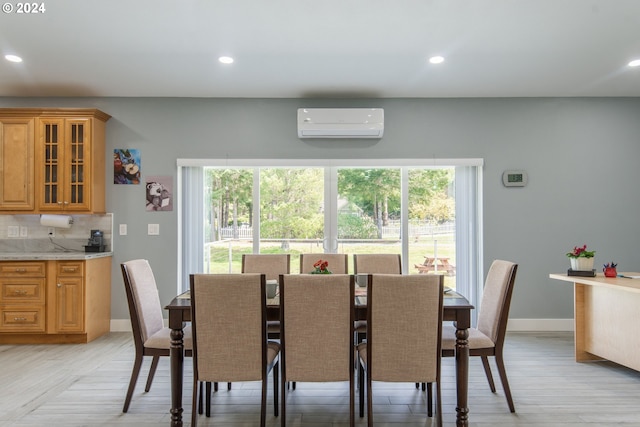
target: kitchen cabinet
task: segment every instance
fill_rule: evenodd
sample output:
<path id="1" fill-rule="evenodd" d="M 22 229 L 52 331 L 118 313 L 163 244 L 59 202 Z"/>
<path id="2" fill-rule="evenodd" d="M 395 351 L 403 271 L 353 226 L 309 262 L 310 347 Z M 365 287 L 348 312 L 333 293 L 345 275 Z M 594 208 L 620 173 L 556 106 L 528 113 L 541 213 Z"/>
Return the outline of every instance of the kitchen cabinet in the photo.
<path id="1" fill-rule="evenodd" d="M 86 343 L 110 331 L 111 299 L 111 256 L 81 260 L 7 261 L 0 261 L 0 310 L 2 314 L 0 326 L 0 344 L 73 343 Z"/>
<path id="2" fill-rule="evenodd" d="M 33 211 L 35 206 L 34 201 L 34 127 L 35 119 L 31 117 L 12 117 L 0 114 L 0 211 Z"/>
<path id="3" fill-rule="evenodd" d="M 45 305 L 46 285 L 45 281 L 46 271 L 46 262 L 40 261 L 36 262 L 6 262 L 0 263 L 0 331 L 21 333 L 36 332 L 45 333 Z"/>
<path id="4" fill-rule="evenodd" d="M 73 114 L 54 114 L 48 113 L 38 118 L 38 127 L 35 158 L 37 190 L 37 208 L 38 212 L 93 213 L 105 213 L 105 150 L 104 131 L 105 119 L 98 116 L 77 112 Z"/>
<path id="5" fill-rule="evenodd" d="M 57 261 L 56 266 L 55 295 L 55 311 L 54 330 L 57 333 L 72 332 L 81 332 L 84 327 L 84 312 L 83 271 L 84 261 Z"/>
<path id="6" fill-rule="evenodd" d="M 0 108 L 1 135 L 0 174 L 3 178 L 0 193 L 0 212 L 5 213 L 89 213 L 105 213 L 105 190 L 106 162 L 105 153 L 105 126 L 110 116 L 97 109 L 34 109 L 30 108 L 12 109 Z"/>

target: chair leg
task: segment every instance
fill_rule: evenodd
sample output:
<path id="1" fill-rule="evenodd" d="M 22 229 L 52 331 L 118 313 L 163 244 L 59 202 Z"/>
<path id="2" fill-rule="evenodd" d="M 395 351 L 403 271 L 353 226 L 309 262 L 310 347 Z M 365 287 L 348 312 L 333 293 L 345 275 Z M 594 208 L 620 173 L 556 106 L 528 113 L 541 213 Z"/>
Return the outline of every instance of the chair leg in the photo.
<path id="1" fill-rule="evenodd" d="M 206 406 L 205 413 L 206 417 L 210 417 L 211 415 L 211 382 L 206 382 L 205 387 L 205 398 Z"/>
<path id="2" fill-rule="evenodd" d="M 515 413 L 515 408 L 512 397 L 508 381 L 505 367 L 503 357 L 502 359 L 502 354 L 496 354 L 495 358 L 501 380 L 504 392 L 509 406 L 510 412 Z"/>
<path id="3" fill-rule="evenodd" d="M 439 379 L 436 383 L 436 423 L 437 427 L 442 427 L 443 423 L 442 414 L 442 407 L 441 390 L 441 386 L 440 381 Z M 431 382 L 429 385 L 429 390 L 431 390 Z"/>
<path id="4" fill-rule="evenodd" d="M 428 383 L 426 384 L 427 394 L 427 413 L 428 417 L 432 417 L 433 415 L 433 398 L 432 383 Z M 425 383 L 423 383 L 423 388 L 425 385 Z"/>
<path id="5" fill-rule="evenodd" d="M 227 386 L 227 390 L 230 391 L 232 387 L 231 386 L 231 382 L 228 382 Z"/>
<path id="6" fill-rule="evenodd" d="M 279 363 L 276 363 L 273 367 L 273 381 L 274 403 L 274 416 L 278 418 L 279 412 L 278 396 L 279 392 Z"/>
<path id="7" fill-rule="evenodd" d="M 266 370 L 263 371 L 263 375 L 261 383 L 261 404 L 260 427 L 266 427 L 266 417 L 267 395 L 267 386 L 268 378 Z"/>
<path id="8" fill-rule="evenodd" d="M 198 414 L 200 414 L 200 416 L 203 412 L 203 394 L 204 396 L 203 389 L 203 382 L 199 382 L 199 388 L 198 407 Z"/>
<path id="9" fill-rule="evenodd" d="M 200 402 L 201 400 L 202 383 L 200 382 L 200 393 L 198 393 L 198 382 L 199 382 L 195 377 L 193 381 L 192 402 L 192 408 L 191 425 L 192 427 L 196 427 L 197 423 L 197 413 L 195 410 L 198 399 Z M 197 396 L 200 394 L 200 397 Z"/>
<path id="10" fill-rule="evenodd" d="M 368 427 L 373 427 L 373 414 L 372 391 L 372 381 L 370 375 L 370 368 L 368 365 L 367 368 L 366 381 L 367 385 L 366 389 L 367 399 L 367 423 Z"/>
<path id="11" fill-rule="evenodd" d="M 218 383 L 216 382 L 214 382 L 213 385 L 214 392 L 217 392 L 218 390 Z"/>
<path id="12" fill-rule="evenodd" d="M 155 373 L 159 362 L 159 356 L 153 356 L 153 358 L 152 362 L 148 376 L 147 382 L 145 388 L 145 392 L 147 392 L 150 390 Z"/>
<path id="13" fill-rule="evenodd" d="M 288 383 L 286 380 L 285 370 L 283 364 L 283 369 L 281 373 L 281 379 L 280 383 L 282 395 L 281 394 L 280 415 L 281 423 L 281 427 L 286 427 L 286 404 L 288 387 Z"/>
<path id="14" fill-rule="evenodd" d="M 126 413 L 128 410 L 136 384 L 140 371 L 143 360 L 143 356 L 136 354 L 133 367 L 131 376 L 127 392 L 123 408 L 123 412 Z"/>
<path id="15" fill-rule="evenodd" d="M 364 370 L 361 364 L 358 362 L 359 366 L 358 371 L 358 378 L 359 400 L 359 414 L 360 418 L 364 418 L 364 403 L 365 387 Z"/>
<path id="16" fill-rule="evenodd" d="M 484 369 L 490 388 L 493 393 L 496 393 L 496 390 L 491 370 L 487 356 L 481 356 L 481 358 Z"/>

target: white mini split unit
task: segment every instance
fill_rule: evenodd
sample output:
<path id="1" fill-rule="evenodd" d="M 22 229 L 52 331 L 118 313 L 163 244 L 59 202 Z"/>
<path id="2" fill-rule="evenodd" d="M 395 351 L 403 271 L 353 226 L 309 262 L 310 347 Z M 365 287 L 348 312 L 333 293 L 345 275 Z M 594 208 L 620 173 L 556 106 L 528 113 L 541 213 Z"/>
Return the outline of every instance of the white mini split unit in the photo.
<path id="1" fill-rule="evenodd" d="M 297 113 L 298 125 L 298 138 L 382 138 L 384 129 L 384 110 L 381 108 L 300 108 Z"/>

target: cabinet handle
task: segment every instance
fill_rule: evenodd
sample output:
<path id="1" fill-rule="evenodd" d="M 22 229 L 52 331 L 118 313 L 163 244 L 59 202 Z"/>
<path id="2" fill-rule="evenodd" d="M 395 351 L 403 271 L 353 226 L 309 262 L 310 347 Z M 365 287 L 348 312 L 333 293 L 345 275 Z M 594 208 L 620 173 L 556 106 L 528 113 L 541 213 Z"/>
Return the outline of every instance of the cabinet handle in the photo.
<path id="1" fill-rule="evenodd" d="M 23 317 L 14 317 L 14 321 L 26 321 L 27 319 Z"/>
<path id="2" fill-rule="evenodd" d="M 16 267 L 15 272 L 19 273 L 23 273 L 27 271 L 27 269 L 25 268 L 17 268 Z"/>
<path id="3" fill-rule="evenodd" d="M 57 283 L 57 287 L 60 288 L 62 287 L 62 284 L 61 283 Z"/>
<path id="4" fill-rule="evenodd" d="M 62 202 L 66 205 L 67 205 L 70 203 L 67 201 Z"/>
<path id="5" fill-rule="evenodd" d="M 25 290 L 15 290 L 14 293 L 16 295 L 27 295 L 27 291 Z"/>
<path id="6" fill-rule="evenodd" d="M 77 267 L 63 267 L 63 271 L 66 272 L 75 272 L 77 271 Z"/>

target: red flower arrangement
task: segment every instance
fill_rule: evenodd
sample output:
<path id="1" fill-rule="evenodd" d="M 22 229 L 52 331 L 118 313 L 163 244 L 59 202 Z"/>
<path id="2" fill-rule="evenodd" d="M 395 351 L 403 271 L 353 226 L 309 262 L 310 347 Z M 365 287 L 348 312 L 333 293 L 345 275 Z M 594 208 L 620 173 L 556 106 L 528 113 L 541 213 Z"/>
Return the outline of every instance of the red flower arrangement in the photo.
<path id="1" fill-rule="evenodd" d="M 332 274 L 332 273 L 328 268 L 328 261 L 325 261 L 320 259 L 315 263 L 314 264 L 314 270 L 309 274 Z"/>
<path id="2" fill-rule="evenodd" d="M 586 258 L 590 258 L 594 257 L 595 253 L 595 251 L 589 251 L 587 250 L 587 246 L 586 244 L 581 247 L 574 247 L 573 251 L 567 253 L 566 256 L 570 258 L 579 258 L 583 257 Z"/>

